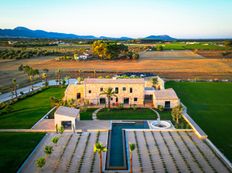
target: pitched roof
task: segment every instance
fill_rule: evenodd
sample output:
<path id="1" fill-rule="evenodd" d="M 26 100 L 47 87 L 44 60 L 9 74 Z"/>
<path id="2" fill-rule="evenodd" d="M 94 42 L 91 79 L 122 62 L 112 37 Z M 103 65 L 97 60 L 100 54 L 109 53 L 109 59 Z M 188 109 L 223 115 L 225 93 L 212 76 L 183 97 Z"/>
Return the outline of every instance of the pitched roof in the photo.
<path id="1" fill-rule="evenodd" d="M 154 94 L 157 100 L 158 99 L 163 100 L 168 99 L 166 100 L 171 99 L 178 99 L 178 97 L 175 92 L 172 88 L 167 89 L 159 90 L 154 91 Z"/>
<path id="2" fill-rule="evenodd" d="M 55 115 L 67 116 L 72 117 L 77 117 L 79 114 L 79 109 L 72 108 L 63 106 L 61 106 L 56 110 Z"/>
<path id="3" fill-rule="evenodd" d="M 143 78 L 135 79 L 104 79 L 92 78 L 88 78 L 84 80 L 84 84 L 144 84 L 144 80 Z"/>

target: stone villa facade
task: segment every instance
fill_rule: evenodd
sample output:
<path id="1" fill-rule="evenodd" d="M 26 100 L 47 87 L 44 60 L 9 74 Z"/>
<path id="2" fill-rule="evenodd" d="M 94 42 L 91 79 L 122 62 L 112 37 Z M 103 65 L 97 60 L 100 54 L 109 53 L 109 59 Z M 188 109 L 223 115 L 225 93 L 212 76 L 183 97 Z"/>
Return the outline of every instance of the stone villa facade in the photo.
<path id="1" fill-rule="evenodd" d="M 119 79 L 114 78 L 110 79 L 86 78 L 82 83 L 78 84 L 70 84 L 65 91 L 65 95 L 64 99 L 67 100 L 73 99 L 80 103 L 88 102 L 88 104 L 98 106 L 106 105 L 108 103 L 105 95 L 99 95 L 108 88 L 113 88 L 116 93 L 117 97 L 111 97 L 111 104 L 113 105 L 124 104 L 125 106 L 136 105 L 140 107 L 149 105 L 153 107 L 158 107 L 156 106 L 161 105 L 167 108 L 171 108 L 175 106 L 179 105 L 180 102 L 174 90 L 172 89 L 164 89 L 164 82 L 161 78 L 157 77 L 158 83 L 154 88 L 152 83 L 150 79 L 139 78 Z M 154 89 L 159 87 L 159 90 Z"/>

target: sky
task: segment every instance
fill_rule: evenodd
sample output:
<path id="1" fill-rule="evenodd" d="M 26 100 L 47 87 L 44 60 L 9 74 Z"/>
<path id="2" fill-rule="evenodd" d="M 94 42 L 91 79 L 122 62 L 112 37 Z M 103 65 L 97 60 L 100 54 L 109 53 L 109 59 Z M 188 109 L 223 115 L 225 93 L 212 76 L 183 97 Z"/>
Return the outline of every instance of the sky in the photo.
<path id="1" fill-rule="evenodd" d="M 169 35 L 176 38 L 232 38 L 232 0 L 0 0 L 0 28 L 4 29 L 9 28 L 13 29 L 18 26 L 23 26 L 34 30 L 39 29 L 56 32 L 73 33 L 79 35 L 109 36 L 114 37 L 127 36 L 129 37 L 140 38 L 151 35 Z"/>

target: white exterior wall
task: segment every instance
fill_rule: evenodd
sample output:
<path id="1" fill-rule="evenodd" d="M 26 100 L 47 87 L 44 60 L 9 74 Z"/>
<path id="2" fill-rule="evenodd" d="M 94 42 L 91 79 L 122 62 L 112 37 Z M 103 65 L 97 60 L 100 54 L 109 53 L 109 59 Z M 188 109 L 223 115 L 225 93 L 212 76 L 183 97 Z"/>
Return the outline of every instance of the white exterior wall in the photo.
<path id="1" fill-rule="evenodd" d="M 72 125 L 71 126 L 72 130 L 73 128 L 76 129 L 76 120 L 77 122 L 80 118 L 79 119 L 80 115 L 79 114 L 77 118 L 73 117 L 63 116 L 64 115 L 55 114 L 54 116 L 55 122 L 55 126 L 58 125 L 56 126 L 61 127 L 62 123 L 62 121 L 71 121 Z"/>

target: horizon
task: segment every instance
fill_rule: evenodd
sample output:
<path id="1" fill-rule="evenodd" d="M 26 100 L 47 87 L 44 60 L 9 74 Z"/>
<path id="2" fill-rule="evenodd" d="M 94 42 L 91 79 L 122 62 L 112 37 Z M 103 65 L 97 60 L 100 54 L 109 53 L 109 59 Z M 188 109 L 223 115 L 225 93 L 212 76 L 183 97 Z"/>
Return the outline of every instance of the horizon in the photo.
<path id="1" fill-rule="evenodd" d="M 16 27 L 21 26 L 34 30 L 44 30 L 50 32 L 69 33 L 79 35 L 92 35 L 97 37 L 101 36 L 114 37 L 122 37 L 141 38 L 153 35 L 168 35 L 174 38 L 181 39 L 215 39 L 232 38 L 232 24 L 230 20 L 232 17 L 232 12 L 229 10 L 232 9 L 232 1 L 227 0 L 219 1 L 211 1 L 207 0 L 202 3 L 200 0 L 189 2 L 182 0 L 178 0 L 172 1 L 168 0 L 164 2 L 159 0 L 155 1 L 148 0 L 142 1 L 131 1 L 129 0 L 125 2 L 121 0 L 116 2 L 103 0 L 95 2 L 91 0 L 83 1 L 81 0 L 77 1 L 71 0 L 63 2 L 62 0 L 56 1 L 52 0 L 48 2 L 44 0 L 37 2 L 9 0 L 8 2 L 1 2 L 0 29 L 12 29 Z"/>

